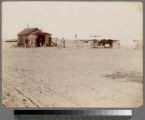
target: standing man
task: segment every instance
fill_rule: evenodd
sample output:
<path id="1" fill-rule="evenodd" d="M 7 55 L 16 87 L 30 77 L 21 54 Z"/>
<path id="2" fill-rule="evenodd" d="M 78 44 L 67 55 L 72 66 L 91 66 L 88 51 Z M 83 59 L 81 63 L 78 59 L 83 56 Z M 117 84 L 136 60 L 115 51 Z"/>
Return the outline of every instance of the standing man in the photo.
<path id="1" fill-rule="evenodd" d="M 25 42 L 25 46 L 27 49 L 28 45 L 28 41 L 29 42 L 28 38 L 26 38 Z"/>
<path id="2" fill-rule="evenodd" d="M 65 41 L 63 36 L 63 48 L 65 48 Z"/>
<path id="3" fill-rule="evenodd" d="M 52 40 L 50 36 L 49 39 L 49 41 L 48 46 L 51 47 L 52 47 L 51 42 L 52 44 Z"/>

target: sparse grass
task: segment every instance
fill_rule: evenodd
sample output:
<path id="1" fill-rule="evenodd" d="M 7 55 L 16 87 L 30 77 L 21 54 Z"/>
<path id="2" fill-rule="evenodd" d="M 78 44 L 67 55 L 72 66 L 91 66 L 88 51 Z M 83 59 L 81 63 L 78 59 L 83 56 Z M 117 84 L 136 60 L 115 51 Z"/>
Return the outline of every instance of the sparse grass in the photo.
<path id="1" fill-rule="evenodd" d="M 114 79 L 118 80 L 116 79 L 125 79 L 125 82 L 130 82 L 143 83 L 143 78 L 141 73 L 133 71 L 127 73 L 119 72 L 118 72 L 111 74 L 104 75 L 105 78 L 110 78 L 114 80 Z"/>

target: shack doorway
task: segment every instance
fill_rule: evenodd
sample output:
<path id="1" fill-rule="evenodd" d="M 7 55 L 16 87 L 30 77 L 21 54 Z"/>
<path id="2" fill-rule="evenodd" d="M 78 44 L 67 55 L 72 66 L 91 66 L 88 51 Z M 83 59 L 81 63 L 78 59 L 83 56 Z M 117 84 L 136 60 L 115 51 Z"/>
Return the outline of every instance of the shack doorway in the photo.
<path id="1" fill-rule="evenodd" d="M 45 35 L 41 35 L 40 38 L 40 47 L 44 45 L 45 39 Z"/>
<path id="2" fill-rule="evenodd" d="M 40 47 L 44 45 L 45 39 L 45 35 L 39 35 L 36 41 L 37 48 L 38 47 Z"/>

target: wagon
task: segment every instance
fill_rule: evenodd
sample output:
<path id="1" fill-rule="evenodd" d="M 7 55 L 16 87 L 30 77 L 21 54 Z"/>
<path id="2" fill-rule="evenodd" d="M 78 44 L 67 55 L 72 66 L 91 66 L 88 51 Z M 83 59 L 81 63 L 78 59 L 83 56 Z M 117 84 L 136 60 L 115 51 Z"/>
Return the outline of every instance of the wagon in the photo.
<path id="1" fill-rule="evenodd" d="M 100 47 L 99 42 L 99 41 L 95 39 L 91 41 L 93 42 L 91 44 L 92 48 L 99 48 Z"/>

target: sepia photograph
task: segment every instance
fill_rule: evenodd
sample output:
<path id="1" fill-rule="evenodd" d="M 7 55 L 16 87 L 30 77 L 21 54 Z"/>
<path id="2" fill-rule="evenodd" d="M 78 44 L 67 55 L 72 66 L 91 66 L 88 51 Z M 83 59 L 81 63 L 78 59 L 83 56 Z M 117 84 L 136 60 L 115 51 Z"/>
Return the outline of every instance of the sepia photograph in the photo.
<path id="1" fill-rule="evenodd" d="M 1 43 L 2 47 L 2 107 L 38 107 L 61 108 L 137 108 L 143 105 L 143 2 L 86 2 L 48 1 L 19 1 L 12 2 L 8 1 L 6 2 L 2 2 L 2 39 Z"/>

